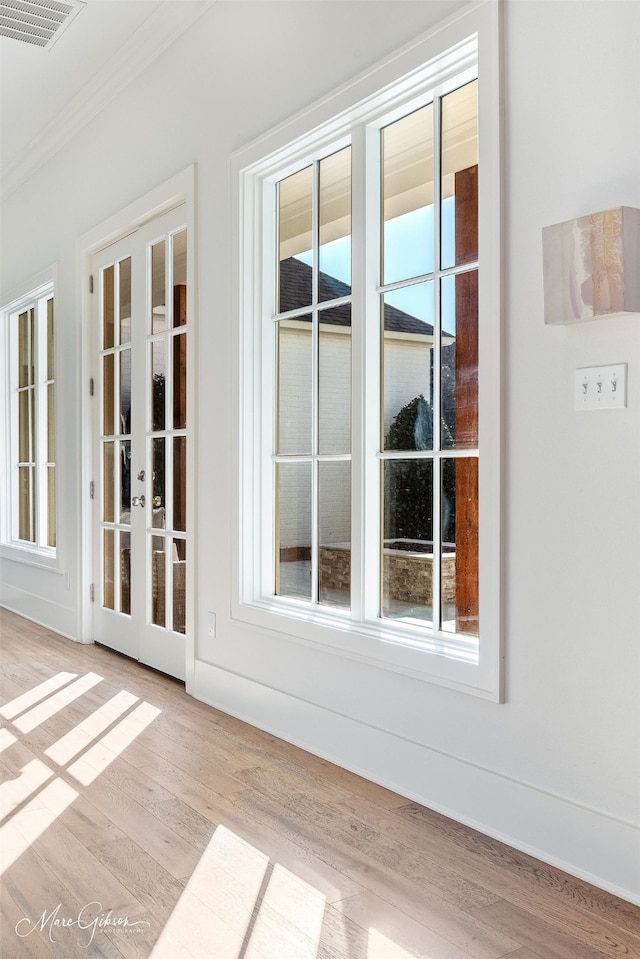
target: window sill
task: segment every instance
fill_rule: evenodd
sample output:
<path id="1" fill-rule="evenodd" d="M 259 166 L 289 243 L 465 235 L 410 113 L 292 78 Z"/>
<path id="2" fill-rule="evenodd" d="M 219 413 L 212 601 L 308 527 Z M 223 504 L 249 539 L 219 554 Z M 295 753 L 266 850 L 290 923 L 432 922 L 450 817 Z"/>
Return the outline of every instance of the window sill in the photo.
<path id="1" fill-rule="evenodd" d="M 0 558 L 4 560 L 27 565 L 33 568 L 39 568 L 56 573 L 60 573 L 60 562 L 56 550 L 45 549 L 18 544 L 2 544 L 0 547 Z"/>
<path id="2" fill-rule="evenodd" d="M 474 638 L 414 628 L 397 622 L 387 626 L 384 620 L 354 623 L 345 615 L 309 609 L 293 602 L 276 602 L 267 598 L 235 605 L 232 618 L 238 622 L 278 636 L 292 642 L 422 681 L 468 693 L 492 701 L 498 701 L 496 690 L 482 680 L 478 641 Z"/>

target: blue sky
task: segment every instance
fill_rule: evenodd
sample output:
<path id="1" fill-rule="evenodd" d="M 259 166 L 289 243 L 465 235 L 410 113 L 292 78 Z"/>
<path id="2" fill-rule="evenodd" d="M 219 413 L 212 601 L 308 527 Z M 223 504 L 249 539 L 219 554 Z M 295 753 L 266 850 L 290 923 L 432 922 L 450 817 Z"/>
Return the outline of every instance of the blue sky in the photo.
<path id="1" fill-rule="evenodd" d="M 385 248 L 384 253 L 385 283 L 392 283 L 407 277 L 429 273 L 433 268 L 433 206 L 420 208 L 388 221 L 385 226 Z M 426 282 L 387 294 L 385 301 L 405 312 L 433 325 L 433 282 Z M 320 270 L 350 284 L 350 263 L 351 249 L 350 236 L 323 245 L 320 252 Z M 442 264 L 447 267 L 454 264 L 454 196 L 443 200 L 442 211 Z M 451 333 L 455 333 L 454 277 L 447 277 L 442 282 L 442 303 L 443 329 Z M 311 265 L 311 250 L 296 257 Z"/>

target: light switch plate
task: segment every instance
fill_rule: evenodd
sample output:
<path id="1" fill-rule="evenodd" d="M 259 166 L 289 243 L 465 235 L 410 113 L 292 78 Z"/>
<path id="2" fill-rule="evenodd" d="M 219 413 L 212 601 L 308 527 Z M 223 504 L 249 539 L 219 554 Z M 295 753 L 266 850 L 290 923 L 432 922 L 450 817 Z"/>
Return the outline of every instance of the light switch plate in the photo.
<path id="1" fill-rule="evenodd" d="M 614 365 L 580 368 L 575 370 L 575 384 L 574 393 L 576 410 L 618 409 L 626 407 L 627 403 L 626 391 L 627 363 Z"/>

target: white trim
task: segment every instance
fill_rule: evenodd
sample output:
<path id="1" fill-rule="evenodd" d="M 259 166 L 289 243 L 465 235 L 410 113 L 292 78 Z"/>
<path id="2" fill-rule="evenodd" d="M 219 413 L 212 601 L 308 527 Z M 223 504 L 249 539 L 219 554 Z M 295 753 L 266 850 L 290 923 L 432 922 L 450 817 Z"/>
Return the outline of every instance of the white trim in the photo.
<path id="1" fill-rule="evenodd" d="M 66 106 L 28 145 L 3 172 L 1 194 L 3 199 L 16 190 L 54 156 L 176 41 L 194 23 L 213 6 L 216 0 L 199 0 L 199 2 L 177 3 L 173 0 L 163 0 L 134 33 L 76 95 L 70 100 Z"/>
<path id="2" fill-rule="evenodd" d="M 191 411 L 188 433 L 191 439 L 187 444 L 187 529 L 192 531 L 187 540 L 187 562 L 191 575 L 187 577 L 186 606 L 186 690 L 191 693 L 195 669 L 196 617 L 195 531 L 197 526 L 195 478 L 197 469 L 194 438 L 197 434 L 195 376 L 198 334 L 197 317 L 196 212 L 197 170 L 195 163 L 175 175 L 80 237 L 76 243 L 77 279 L 77 313 L 80 327 L 77 338 L 81 373 L 79 380 L 80 438 L 82 479 L 78 510 L 80 534 L 78 543 L 79 593 L 77 636 L 83 641 L 91 642 L 93 638 L 93 608 L 89 598 L 89 586 L 93 579 L 94 556 L 93 531 L 93 501 L 89 499 L 89 484 L 93 476 L 93 409 L 88 390 L 89 378 L 93 367 L 92 296 L 88 290 L 92 255 L 172 209 L 184 204 L 186 208 L 187 248 L 188 324 L 190 333 L 187 344 L 187 409 Z"/>
<path id="3" fill-rule="evenodd" d="M 640 886 L 638 868 L 640 857 L 640 832 L 635 824 L 567 796 L 558 795 L 459 756 L 375 726 L 218 667 L 199 662 L 196 669 L 195 696 L 207 704 L 413 800 L 620 897 L 640 906 Z"/>
<path id="4" fill-rule="evenodd" d="M 11 611 L 22 617 L 62 636 L 73 641 L 79 641 L 75 632 L 76 612 L 75 608 L 66 607 L 60 604 L 36 594 L 7 583 L 0 583 L 0 607 Z"/>
<path id="5" fill-rule="evenodd" d="M 234 486 L 241 491 L 237 517 L 240 548 L 232 537 L 234 565 L 240 582 L 232 581 L 232 619 L 279 633 L 292 641 L 321 646 L 334 652 L 499 702 L 503 701 L 503 667 L 501 563 L 501 407 L 500 364 L 502 333 L 501 308 L 501 192 L 500 7 L 496 0 L 487 0 L 465 10 L 432 33 L 411 43 L 382 64 L 237 153 L 232 158 L 232 186 L 239 222 L 232 224 L 232 245 L 237 251 L 233 312 L 237 317 L 233 368 L 239 370 L 233 423 L 236 448 Z M 262 536 L 260 516 L 270 515 L 270 482 L 256 483 L 260 463 L 270 460 L 270 431 L 264 427 L 271 413 L 256 397 L 267 395 L 273 365 L 264 358 L 257 331 L 269 326 L 268 305 L 260 294 L 264 264 L 274 262 L 263 236 L 262 221 L 275 216 L 269 192 L 273 184 L 302 166 L 345 145 L 359 128 L 371 131 L 476 75 L 480 72 L 480 207 L 483 212 L 480 221 L 480 354 L 481 459 L 480 498 L 481 638 L 478 662 L 470 663 L 460 636 L 410 629 L 368 621 L 363 599 L 372 591 L 355 582 L 353 610 L 365 613 L 360 623 L 292 602 L 260 600 L 262 570 L 272 562 L 267 533 Z M 377 444 L 377 426 L 366 425 L 362 437 L 354 436 L 354 464 L 358 444 L 366 456 Z M 366 183 L 362 195 L 354 198 L 354 217 L 377 202 L 377 186 Z M 357 276 L 371 267 L 354 246 L 354 299 L 358 294 Z M 354 551 L 365 553 L 370 529 L 354 529 Z M 354 360 L 375 348 L 353 339 Z M 370 494 L 365 476 L 356 475 L 353 489 Z M 357 372 L 354 376 L 354 410 L 361 386 Z"/>

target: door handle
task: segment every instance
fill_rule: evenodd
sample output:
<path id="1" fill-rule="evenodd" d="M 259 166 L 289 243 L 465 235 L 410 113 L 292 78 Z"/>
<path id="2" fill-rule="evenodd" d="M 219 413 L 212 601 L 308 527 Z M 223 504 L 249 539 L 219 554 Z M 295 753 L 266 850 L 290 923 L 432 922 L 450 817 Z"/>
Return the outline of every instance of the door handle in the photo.
<path id="1" fill-rule="evenodd" d="M 136 506 L 145 507 L 145 495 L 143 494 L 139 496 L 133 496 L 131 502 L 132 506 Z"/>

